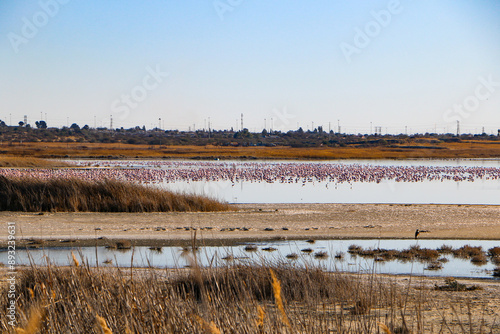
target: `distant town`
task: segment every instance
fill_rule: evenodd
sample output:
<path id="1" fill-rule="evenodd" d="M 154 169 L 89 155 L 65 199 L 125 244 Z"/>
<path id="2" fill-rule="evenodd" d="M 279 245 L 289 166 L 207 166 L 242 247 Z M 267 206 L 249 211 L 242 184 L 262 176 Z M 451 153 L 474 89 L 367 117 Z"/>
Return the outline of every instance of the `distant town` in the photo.
<path id="1" fill-rule="evenodd" d="M 465 140 L 477 140 L 500 141 L 499 135 L 486 134 L 442 133 L 397 134 L 382 134 L 381 132 L 368 134 L 348 134 L 332 131 L 325 131 L 321 126 L 305 131 L 301 128 L 284 132 L 278 130 L 264 129 L 260 132 L 251 132 L 246 128 L 236 131 L 232 129 L 228 130 L 206 129 L 191 131 L 165 130 L 158 128 L 148 129 L 141 127 L 108 129 L 104 127 L 92 128 L 87 125 L 81 126 L 75 123 L 67 127 L 49 127 L 45 120 L 37 121 L 32 125 L 21 121 L 15 126 L 8 126 L 5 122 L 0 120 L 0 140 L 3 144 L 29 142 L 106 143 L 116 143 L 144 145 L 203 145 L 226 146 L 272 146 L 307 147 L 345 147 L 349 145 L 360 147 L 402 145 L 409 143 L 413 144 L 424 143 L 428 145 L 450 142 L 459 142 Z"/>

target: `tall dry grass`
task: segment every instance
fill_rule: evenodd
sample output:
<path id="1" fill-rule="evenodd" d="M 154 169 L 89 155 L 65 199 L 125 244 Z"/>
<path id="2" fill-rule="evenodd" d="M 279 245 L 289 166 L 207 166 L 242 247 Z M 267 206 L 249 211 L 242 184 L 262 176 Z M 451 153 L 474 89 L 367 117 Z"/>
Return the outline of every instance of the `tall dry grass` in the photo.
<path id="1" fill-rule="evenodd" d="M 47 180 L 24 178 L 8 178 L 0 175 L 0 211 L 19 211 L 38 212 L 42 211 L 59 212 L 157 212 L 182 211 L 225 211 L 230 210 L 230 205 L 203 196 L 183 194 L 179 194 L 142 185 L 113 180 L 97 181 L 93 182 L 75 179 L 51 179 Z"/>
<path id="2" fill-rule="evenodd" d="M 20 311 L 20 327 L 30 322 L 29 310 L 43 302 L 44 319 L 40 330 L 44 333 L 149 333 L 279 333 L 283 332 L 322 333 L 334 328 L 341 329 L 346 333 L 361 333 L 363 327 L 373 332 L 378 326 L 376 320 L 382 319 L 344 310 L 342 314 L 338 313 L 340 304 L 345 308 L 355 305 L 360 294 L 366 294 L 369 290 L 368 283 L 353 277 L 329 274 L 317 269 L 304 269 L 282 265 L 251 265 L 217 268 L 199 268 L 199 273 L 180 271 L 169 277 L 164 277 L 164 272 L 151 270 L 130 277 L 129 271 L 115 268 L 100 269 L 83 266 L 66 268 L 49 267 L 43 268 L 32 267 L 23 271 L 19 277 L 17 306 Z M 386 289 L 380 286 L 372 297 L 373 307 L 396 307 L 396 300 L 391 300 L 384 295 L 394 295 L 390 288 Z M 3 318 L 0 322 L 0 331 L 8 333 L 9 326 Z M 4 307 L 7 300 L 3 297 L 0 301 L 0 307 Z"/>
<path id="3" fill-rule="evenodd" d="M 1 156 L 0 159 L 0 168 L 44 168 L 63 167 L 67 167 L 71 166 L 70 164 L 60 161 L 29 157 Z"/>
<path id="4" fill-rule="evenodd" d="M 405 287 L 375 275 L 346 274 L 338 272 L 329 273 L 317 267 L 300 267 L 283 263 L 252 263 L 202 268 L 197 266 L 195 259 L 191 269 L 162 270 L 149 268 L 135 271 L 132 278 L 129 268 L 91 268 L 82 260 L 83 265 L 63 268 L 50 266 L 44 267 L 31 266 L 19 272 L 17 286 L 17 306 L 20 328 L 32 328 L 33 324 L 43 333 L 268 333 L 406 333 L 492 333 L 500 327 L 473 327 L 469 312 L 470 325 L 466 323 L 459 310 L 454 310 L 456 318 L 450 319 L 443 313 L 442 318 L 429 325 L 423 310 L 435 306 L 442 311 L 441 305 L 433 305 L 432 299 L 419 290 L 409 298 Z M 4 318 L 0 317 L 0 333 L 15 333 Z M 9 300 L 4 297 L 0 299 L 0 309 L 5 309 Z M 42 317 L 32 314 L 31 310 L 37 310 Z M 4 287 L 0 291 L 5 296 Z"/>

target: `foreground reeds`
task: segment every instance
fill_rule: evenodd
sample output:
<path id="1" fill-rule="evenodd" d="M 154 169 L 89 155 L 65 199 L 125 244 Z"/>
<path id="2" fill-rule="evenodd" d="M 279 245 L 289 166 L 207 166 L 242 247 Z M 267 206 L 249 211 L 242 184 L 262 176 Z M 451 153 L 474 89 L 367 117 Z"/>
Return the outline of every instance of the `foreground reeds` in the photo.
<path id="1" fill-rule="evenodd" d="M 75 179 L 51 179 L 47 180 L 28 178 L 8 178 L 0 175 L 0 211 L 57 212 L 156 212 L 183 211 L 225 211 L 230 210 L 229 205 L 203 196 L 173 193 L 168 191 L 154 188 L 143 185 L 112 180 L 97 181 L 93 182 Z"/>
<path id="2" fill-rule="evenodd" d="M 427 296 L 430 292 L 422 293 L 423 286 L 411 292 L 404 286 L 397 285 L 394 281 L 371 275 L 329 273 L 314 267 L 301 268 L 286 264 L 251 263 L 207 268 L 198 267 L 194 258 L 192 269 L 186 270 L 133 269 L 127 268 L 92 268 L 85 265 L 64 268 L 31 266 L 18 272 L 17 291 L 18 329 L 27 329 L 35 323 L 41 333 L 333 333 L 377 333 L 381 330 L 386 333 L 493 333 L 500 328 L 497 321 L 474 318 L 466 301 L 456 310 L 451 302 L 439 304 Z M 0 318 L 0 333 L 16 333 L 6 318 Z M 447 304 L 457 313 L 451 318 L 442 311 Z M 439 314 L 437 318 L 425 317 L 432 307 Z M 470 323 L 465 322 L 467 314 L 460 314 L 463 305 L 467 307 Z M 9 300 L 0 298 L 0 308 L 5 309 Z M 436 289 L 434 293 L 447 294 Z M 5 296 L 4 286 L 0 292 Z"/>
<path id="3" fill-rule="evenodd" d="M 354 333 L 361 332 L 364 326 L 372 330 L 377 329 L 377 323 L 365 314 L 347 310 L 344 315 L 328 316 L 328 312 L 335 312 L 335 305 L 356 305 L 361 300 L 369 299 L 369 304 L 375 307 L 390 307 L 395 302 L 385 296 L 396 296 L 396 292 L 377 283 L 328 274 L 318 269 L 303 269 L 278 265 L 274 266 L 240 265 L 208 269 L 196 268 L 189 272 L 178 271 L 169 278 L 162 277 L 164 272 L 151 270 L 131 278 L 128 270 L 81 267 L 61 268 L 31 268 L 23 271 L 19 279 L 19 297 L 17 302 L 21 327 L 31 321 L 28 311 L 43 302 L 45 315 L 41 329 L 42 333 L 123 333 L 128 331 L 135 333 L 274 333 L 293 331 L 307 333 L 317 333 L 330 328 L 344 328 Z M 11 329 L 3 318 L 0 322 L 1 332 Z M 0 307 L 4 307 L 6 300 L 1 299 Z"/>

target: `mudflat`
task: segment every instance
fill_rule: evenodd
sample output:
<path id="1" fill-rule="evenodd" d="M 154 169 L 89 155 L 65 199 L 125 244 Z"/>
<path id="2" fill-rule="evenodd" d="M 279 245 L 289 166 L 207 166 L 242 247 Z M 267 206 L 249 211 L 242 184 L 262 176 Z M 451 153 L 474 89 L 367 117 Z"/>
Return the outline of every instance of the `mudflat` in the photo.
<path id="1" fill-rule="evenodd" d="M 234 210 L 227 212 L 210 212 L 132 213 L 49 213 L 1 212 L 0 219 L 5 226 L 0 231 L 0 246 L 5 245 L 7 238 L 7 222 L 15 222 L 17 238 L 20 246 L 32 239 L 41 240 L 48 246 L 67 245 L 68 242 L 78 245 L 95 245 L 95 240 L 126 239 L 131 240 L 138 244 L 163 245 L 191 240 L 196 232 L 196 239 L 223 244 L 254 240 L 314 238 L 318 239 L 351 238 L 413 238 L 416 229 L 429 231 L 420 234 L 418 238 L 445 239 L 500 239 L 500 206 L 479 205 L 361 204 L 242 204 L 233 206 Z"/>

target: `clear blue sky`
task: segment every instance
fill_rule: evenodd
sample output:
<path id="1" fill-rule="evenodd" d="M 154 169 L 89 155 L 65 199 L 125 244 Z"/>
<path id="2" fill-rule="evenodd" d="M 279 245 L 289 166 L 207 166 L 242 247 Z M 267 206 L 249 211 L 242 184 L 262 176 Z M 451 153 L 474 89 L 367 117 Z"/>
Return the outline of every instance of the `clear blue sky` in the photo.
<path id="1" fill-rule="evenodd" d="M 209 116 L 213 128 L 222 129 L 240 126 L 240 114 L 244 113 L 244 126 L 253 131 L 260 131 L 265 126 L 283 130 L 322 125 L 336 130 L 339 120 L 343 131 L 368 133 L 371 127 L 381 126 L 383 132 L 426 131 L 455 131 L 457 119 L 464 131 L 480 131 L 483 125 L 491 133 L 500 127 L 500 1 L 426 0 L 428 1 L 327 1 L 169 0 L 134 1 L 60 0 L 23 1 L 3 0 L 0 5 L 0 119 L 17 124 L 26 114 L 31 125 L 42 117 L 51 126 L 62 126 L 71 123 L 108 126 L 112 114 L 114 127 L 157 126 L 161 117 L 162 127 L 169 129 L 203 128 Z"/>

